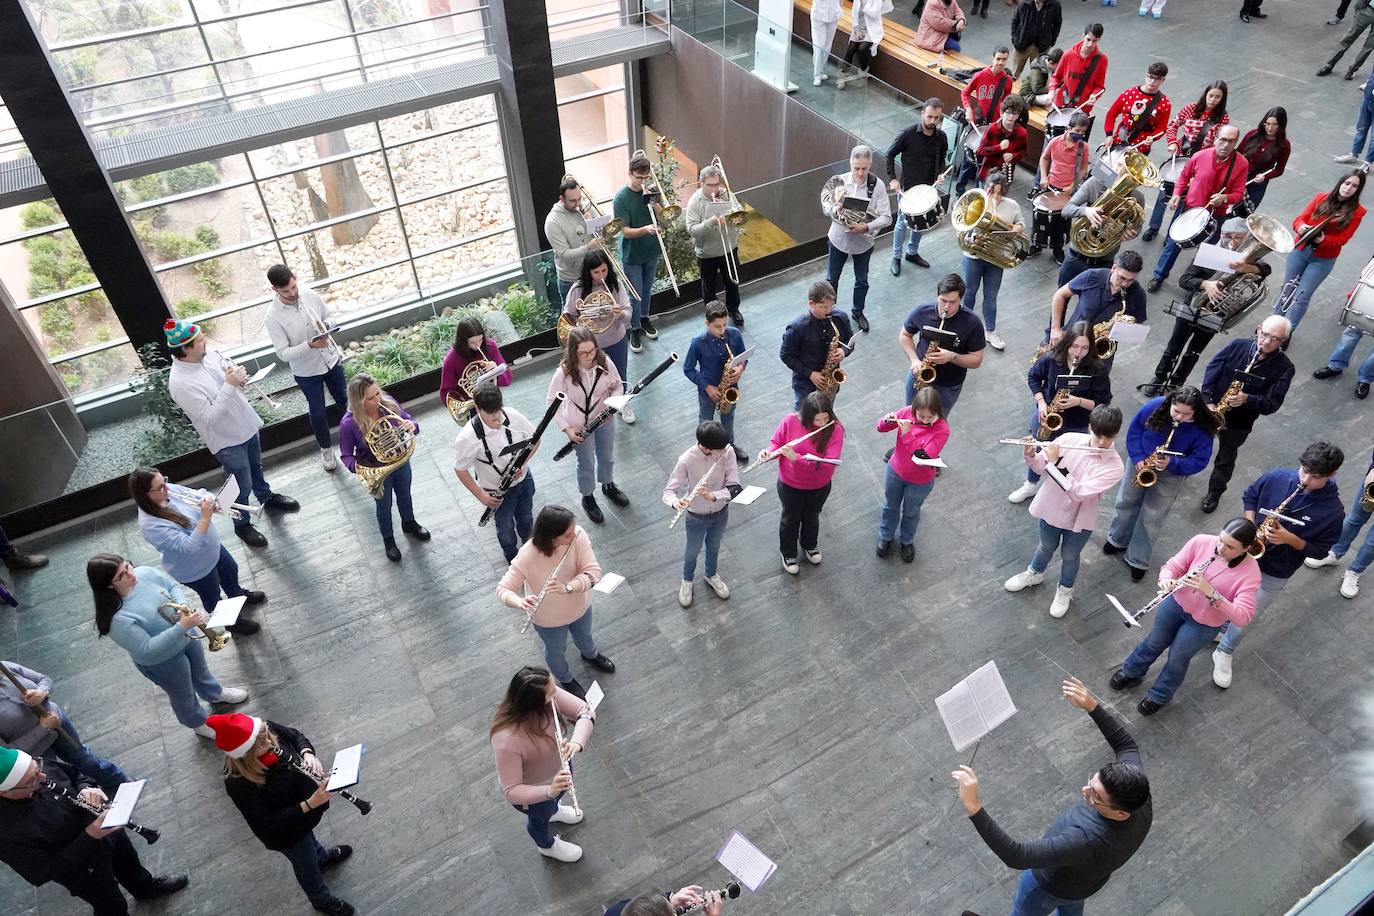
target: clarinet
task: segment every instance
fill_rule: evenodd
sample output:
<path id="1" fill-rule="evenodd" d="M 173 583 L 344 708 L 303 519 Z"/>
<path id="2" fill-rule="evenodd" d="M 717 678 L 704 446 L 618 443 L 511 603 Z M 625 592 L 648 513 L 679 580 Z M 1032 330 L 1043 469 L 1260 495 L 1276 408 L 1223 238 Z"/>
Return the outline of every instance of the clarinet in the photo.
<path id="1" fill-rule="evenodd" d="M 637 383 L 626 393 L 630 396 L 634 396 L 640 393 L 675 362 L 679 359 L 678 353 L 670 353 L 668 357 Z M 604 407 L 602 411 L 586 426 L 583 432 L 584 440 L 602 425 L 613 417 L 619 411 L 614 408 Z M 552 457 L 555 462 L 567 457 L 576 448 L 576 444 L 569 441 Z"/>
<path id="2" fill-rule="evenodd" d="M 498 501 L 498 506 L 513 486 L 516 479 L 525 467 L 546 428 L 550 423 L 566 396 L 562 392 L 558 392 L 553 401 L 549 404 L 545 414 L 531 436 L 516 453 L 509 463 L 496 491 L 493 495 Z M 486 526 L 494 515 L 497 507 L 487 507 L 479 520 L 479 526 Z"/>
<path id="3" fill-rule="evenodd" d="M 675 910 L 676 916 L 683 916 L 705 910 L 710 905 L 710 893 L 719 894 L 722 899 L 737 899 L 740 895 L 740 885 L 734 881 L 730 881 L 725 888 L 704 894 L 701 902 L 683 907 Z"/>
<path id="4" fill-rule="evenodd" d="M 302 759 L 280 748 L 273 748 L 273 751 L 295 771 L 306 776 L 319 786 L 324 786 L 328 780 L 317 778 L 314 774 L 304 763 Z M 372 804 L 346 790 L 341 789 L 334 793 L 351 803 L 359 810 L 360 814 L 366 816 L 372 809 Z"/>
<path id="5" fill-rule="evenodd" d="M 55 798 L 66 802 L 97 816 L 104 814 L 108 809 L 110 805 L 92 805 L 80 798 L 78 794 L 50 780 L 45 780 L 40 785 L 40 790 L 46 790 Z M 130 822 L 123 827 L 141 836 L 150 845 L 155 844 L 160 837 L 160 831 Z"/>

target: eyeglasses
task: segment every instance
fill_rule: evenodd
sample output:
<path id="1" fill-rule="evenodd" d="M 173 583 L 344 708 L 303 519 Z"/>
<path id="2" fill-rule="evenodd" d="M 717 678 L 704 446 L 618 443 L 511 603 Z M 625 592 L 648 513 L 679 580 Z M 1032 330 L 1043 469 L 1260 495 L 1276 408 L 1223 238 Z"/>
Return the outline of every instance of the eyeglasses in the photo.
<path id="1" fill-rule="evenodd" d="M 1276 341 L 1281 341 L 1287 338 L 1283 335 L 1278 335 L 1264 332 L 1262 330 L 1257 332 L 1257 339 Z"/>
<path id="2" fill-rule="evenodd" d="M 131 565 L 126 562 L 117 572 L 113 577 L 113 581 L 121 581 L 132 577 L 133 569 Z"/>

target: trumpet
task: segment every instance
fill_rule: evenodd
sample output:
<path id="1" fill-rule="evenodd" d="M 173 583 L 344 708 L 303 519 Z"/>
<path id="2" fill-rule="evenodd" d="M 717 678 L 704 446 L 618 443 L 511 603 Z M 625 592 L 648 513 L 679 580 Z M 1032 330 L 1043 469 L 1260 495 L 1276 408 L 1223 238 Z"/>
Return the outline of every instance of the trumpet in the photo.
<path id="1" fill-rule="evenodd" d="M 534 607 L 527 610 L 525 620 L 520 631 L 521 635 L 527 632 L 560 570 L 570 553 L 574 542 L 575 538 L 565 548 L 558 562 L 538 594 Z"/>
<path id="2" fill-rule="evenodd" d="M 721 378 L 717 385 L 717 397 L 715 401 L 717 409 L 722 415 L 730 413 L 738 403 L 741 393 L 735 383 L 736 371 L 732 364 L 735 356 L 727 341 L 725 341 L 726 359 Z"/>
<path id="3" fill-rule="evenodd" d="M 327 785 L 327 778 L 321 778 L 316 776 L 301 758 L 282 749 L 274 746 L 271 750 L 290 767 L 297 772 L 308 777 L 319 786 Z M 347 800 L 357 808 L 362 816 L 366 816 L 372 809 L 372 804 L 348 791 L 341 789 L 334 794 Z"/>
<path id="4" fill-rule="evenodd" d="M 204 489 L 194 490 L 184 487 L 168 484 L 169 499 L 179 505 L 186 514 L 199 514 L 200 501 L 205 497 L 215 495 Z M 238 503 L 234 503 L 227 507 L 222 506 L 216 500 L 214 512 L 238 522 L 248 516 L 258 516 L 263 512 L 265 507 L 261 505 L 254 506 Z"/>
<path id="5" fill-rule="evenodd" d="M 39 785 L 39 791 L 48 793 L 52 797 L 58 799 L 97 816 L 103 815 L 110 807 L 109 803 L 102 805 L 93 805 L 80 798 L 79 794 L 50 780 L 43 780 Z M 151 846 L 160 839 L 160 831 L 130 822 L 123 827 L 141 836 Z"/>
<path id="6" fill-rule="evenodd" d="M 1137 470 L 1133 478 L 1134 484 L 1145 489 L 1157 485 L 1159 472 L 1162 467 L 1162 460 L 1169 457 L 1180 457 L 1183 453 L 1169 450 L 1172 438 L 1180 423 L 1175 420 L 1164 442 L 1151 453 L 1145 460 L 1145 466 Z"/>
<path id="7" fill-rule="evenodd" d="M 620 283 L 624 285 L 630 297 L 640 302 L 642 298 L 625 273 L 619 259 L 615 253 L 618 238 L 623 233 L 624 221 L 614 217 L 606 223 L 597 235 L 601 242 L 610 263 L 610 269 L 614 271 Z M 579 212 L 585 220 L 589 218 L 598 218 L 604 215 L 587 189 L 579 181 L 578 186 L 583 190 L 582 202 L 579 206 Z M 571 174 L 565 174 L 559 184 L 569 180 L 577 181 Z"/>
<path id="8" fill-rule="evenodd" d="M 743 226 L 748 218 L 748 212 L 740 203 L 731 186 L 720 156 L 716 154 L 710 164 L 720 171 L 725 193 L 724 200 L 730 204 L 730 210 L 724 215 L 727 226 L 737 230 Z M 736 285 L 740 284 L 739 263 L 726 226 L 716 225 L 723 246 L 727 277 Z"/>
<path id="9" fill-rule="evenodd" d="M 650 177 L 643 183 L 646 196 L 657 198 L 664 224 L 670 224 L 680 217 L 682 212 L 681 207 L 669 201 L 651 162 L 650 167 Z M 651 222 L 655 229 L 655 236 L 671 283 L 674 289 L 675 294 L 680 296 L 680 291 L 663 235 L 663 229 L 651 203 L 649 210 Z M 648 158 L 644 150 L 635 150 L 631 158 L 643 157 Z M 652 296 L 652 289 L 646 292 Z"/>
<path id="10" fill-rule="evenodd" d="M 564 739 L 561 721 L 561 717 L 553 700 L 549 699 L 552 712 L 561 767 L 571 773 L 570 759 L 564 748 Z M 581 811 L 577 796 L 575 786 L 570 782 L 568 790 L 574 811 L 580 815 Z"/>
<path id="11" fill-rule="evenodd" d="M 695 497 L 697 490 L 705 484 L 722 459 L 723 455 L 717 457 L 707 469 L 700 479 L 680 499 L 686 501 L 685 505 L 678 508 L 674 517 L 670 522 L 669 529 L 674 529 L 677 524 L 688 510 L 691 502 Z"/>
<path id="12" fill-rule="evenodd" d="M 1182 577 L 1178 579 L 1173 587 L 1166 591 L 1162 591 L 1133 614 L 1127 613 L 1112 595 L 1107 595 L 1125 619 L 1124 623 L 1125 627 L 1139 626 L 1139 619 L 1157 608 L 1166 600 L 1188 584 L 1188 580 L 1197 577 L 1201 578 L 1206 569 L 1219 558 L 1215 552 L 1210 558 L 1197 564 Z"/>
<path id="13" fill-rule="evenodd" d="M 158 613 L 169 623 L 179 626 L 179 620 L 184 619 L 196 613 L 195 609 L 186 604 L 174 601 L 170 595 L 163 591 L 163 596 L 169 600 L 158 606 Z M 192 628 L 191 639 L 207 639 L 207 647 L 210 652 L 219 652 L 231 641 L 229 635 L 223 631 L 211 629 L 199 625 Z M 194 632 L 198 632 L 202 635 L 197 636 Z"/>
<path id="14" fill-rule="evenodd" d="M 1306 489 L 1301 483 L 1296 490 L 1286 498 L 1277 506 L 1265 515 L 1264 519 L 1257 528 L 1255 539 L 1247 549 L 1248 553 L 1257 560 L 1263 557 L 1267 549 L 1266 540 L 1275 534 L 1279 526 L 1278 517 L 1282 515 L 1288 504 Z"/>
<path id="15" fill-rule="evenodd" d="M 709 891 L 704 894 L 701 902 L 684 906 L 675 910 L 675 916 L 683 916 L 705 910 L 710 905 L 712 893 L 718 895 L 723 899 L 735 899 L 739 897 L 741 891 L 740 886 L 736 881 L 729 881 L 727 886 L 715 891 Z"/>

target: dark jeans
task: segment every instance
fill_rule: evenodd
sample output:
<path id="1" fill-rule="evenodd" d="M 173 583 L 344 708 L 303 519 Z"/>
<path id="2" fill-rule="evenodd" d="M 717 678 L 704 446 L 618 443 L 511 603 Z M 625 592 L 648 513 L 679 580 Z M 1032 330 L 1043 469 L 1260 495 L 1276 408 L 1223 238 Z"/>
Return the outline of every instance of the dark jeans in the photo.
<path id="1" fill-rule="evenodd" d="M 1158 704 L 1168 703 L 1185 678 L 1192 656 L 1209 644 L 1221 628 L 1216 626 L 1205 626 L 1193 619 L 1171 596 L 1163 600 L 1154 612 L 1153 627 L 1123 663 L 1121 670 L 1125 676 L 1143 678 L 1156 659 L 1167 650 L 1168 656 L 1164 667 L 1145 695 Z"/>
<path id="2" fill-rule="evenodd" d="M 376 500 L 375 510 L 379 531 L 384 539 L 393 538 L 392 503 L 394 498 L 403 523 L 415 523 L 411 494 L 412 468 L 408 461 L 391 473 L 385 480 L 382 499 Z"/>
<path id="3" fill-rule="evenodd" d="M 328 851 L 320 844 L 311 831 L 291 846 L 280 851 L 289 860 L 298 883 L 307 897 L 312 903 L 324 901 L 331 896 L 322 876 L 321 868 L 327 859 Z"/>
<path id="4" fill-rule="evenodd" d="M 215 567 L 204 577 L 184 584 L 196 593 L 207 613 L 212 613 L 221 596 L 221 589 L 225 597 L 236 597 L 244 594 L 238 579 L 238 566 L 231 554 L 221 545 L 219 556 Z"/>
<path id="5" fill-rule="evenodd" d="M 846 261 L 852 257 L 854 265 L 855 280 L 851 313 L 856 317 L 863 314 L 869 283 L 868 278 L 869 264 L 873 249 L 852 256 L 836 248 L 832 245 L 828 245 L 827 281 L 836 289 L 838 296 L 839 282 Z"/>
<path id="6" fill-rule="evenodd" d="M 602 349 L 615 367 L 622 380 L 622 390 L 627 391 L 629 387 L 628 378 L 628 367 L 629 339 L 628 334 L 619 341 Z"/>
<path id="7" fill-rule="evenodd" d="M 740 303 L 739 286 L 730 279 L 726 266 L 726 257 L 720 256 L 708 258 L 698 258 L 703 302 L 708 303 L 716 299 L 720 290 L 724 288 L 726 308 L 732 313 L 738 311 Z M 738 266 L 738 253 L 737 248 L 732 256 Z"/>
<path id="8" fill-rule="evenodd" d="M 856 63 L 859 69 L 865 71 L 869 69 L 873 55 L 872 53 L 873 43 L 865 41 L 861 42 L 855 42 L 851 40 L 848 45 L 844 57 L 844 61 L 847 65 Z"/>
<path id="9" fill-rule="evenodd" d="M 260 503 L 264 503 L 273 493 L 265 477 L 261 460 L 261 446 L 259 437 L 256 433 L 244 443 L 224 448 L 213 455 L 224 470 L 235 478 L 240 488 L 239 502 L 246 504 L 250 492 L 254 494 Z M 236 528 L 250 526 L 253 518 L 246 513 L 240 513 L 240 518 L 233 523 Z"/>
<path id="10" fill-rule="evenodd" d="M 1213 467 L 1208 484 L 1208 492 L 1220 496 L 1225 490 L 1234 471 L 1239 449 L 1249 436 L 1251 429 L 1226 428 L 1217 433 L 1218 442 L 1213 461 Z"/>
<path id="11" fill-rule="evenodd" d="M 535 485 L 532 472 L 527 472 L 525 479 L 511 489 L 494 513 L 493 519 L 498 540 L 508 564 L 513 560 L 519 548 L 529 536 L 532 529 L 532 507 Z"/>
<path id="12" fill-rule="evenodd" d="M 959 398 L 962 390 L 962 382 L 957 385 L 949 386 L 943 386 L 937 381 L 933 386 L 940 397 L 944 419 L 948 418 Z M 917 387 L 917 383 L 908 366 L 904 388 L 904 395 L 905 403 L 910 404 Z"/>
<path id="13" fill-rule="evenodd" d="M 149 890 L 155 877 L 143 866 L 125 831 L 120 831 L 101 840 L 109 856 L 109 861 L 92 860 L 88 871 L 64 874 L 54 879 L 73 895 L 91 905 L 94 916 L 124 916 L 129 912 L 127 902 L 120 890 L 121 886 L 135 896 Z"/>
<path id="14" fill-rule="evenodd" d="M 562 793 L 558 797 L 534 804 L 523 806 L 516 805 L 515 808 L 526 816 L 527 821 L 526 826 L 527 831 L 538 847 L 542 849 L 548 849 L 553 846 L 554 840 L 553 834 L 549 827 L 550 818 L 556 813 Z"/>
<path id="15" fill-rule="evenodd" d="M 559 298 L 559 302 L 555 304 L 551 304 L 556 313 L 561 314 L 563 303 L 566 302 L 568 294 L 576 281 L 565 281 L 560 278 L 556 280 Z"/>
<path id="16" fill-rule="evenodd" d="M 70 737 L 70 742 L 59 735 L 50 749 L 56 756 L 77 768 L 83 774 L 94 780 L 107 795 L 112 799 L 119 785 L 130 780 L 118 765 L 95 754 L 82 740 L 75 727 L 64 710 L 59 715 L 62 727 Z"/>
<path id="17" fill-rule="evenodd" d="M 1084 912 L 1084 901 L 1057 897 L 1049 892 L 1036 881 L 1033 871 L 1028 869 L 1023 872 L 1018 884 L 1012 912 L 1012 916 L 1050 916 L 1053 912 L 1059 916 L 1081 916 Z"/>
<path id="18" fill-rule="evenodd" d="M 1181 318 L 1176 318 L 1172 332 L 1154 372 L 1154 378 L 1166 381 L 1172 387 L 1180 386 L 1186 380 L 1215 334 Z"/>
<path id="19" fill-rule="evenodd" d="M 330 427 L 325 410 L 325 389 L 327 388 L 335 404 L 342 410 L 347 410 L 347 386 L 342 361 L 323 374 L 314 376 L 294 376 L 298 386 L 307 400 L 310 424 L 320 449 L 331 449 Z"/>
<path id="20" fill-rule="evenodd" d="M 831 490 L 831 482 L 818 489 L 806 490 L 792 487 L 779 480 L 777 487 L 781 510 L 779 533 L 780 551 L 784 557 L 796 559 L 799 555 L 798 544 L 804 549 L 815 550 L 818 544 L 820 514 Z"/>

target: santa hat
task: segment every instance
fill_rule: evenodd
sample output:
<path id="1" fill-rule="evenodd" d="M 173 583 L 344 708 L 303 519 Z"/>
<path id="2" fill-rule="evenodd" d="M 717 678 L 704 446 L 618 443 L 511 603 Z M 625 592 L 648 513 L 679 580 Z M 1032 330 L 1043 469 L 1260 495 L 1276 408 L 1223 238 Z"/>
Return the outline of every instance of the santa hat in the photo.
<path id="1" fill-rule="evenodd" d="M 184 346 L 188 344 L 201 334 L 202 329 L 197 325 L 185 320 L 168 318 L 164 324 L 164 331 L 168 346 L 172 348 Z"/>
<path id="2" fill-rule="evenodd" d="M 28 772 L 29 766 L 33 759 L 30 755 L 22 751 L 6 747 L 0 747 L 0 791 L 7 791 L 12 789 L 25 778 Z"/>
<path id="3" fill-rule="evenodd" d="M 215 745 L 231 758 L 238 759 L 244 757 L 252 747 L 264 727 L 264 723 L 262 719 L 239 713 L 210 715 L 206 720 L 206 724 L 215 731 Z"/>

